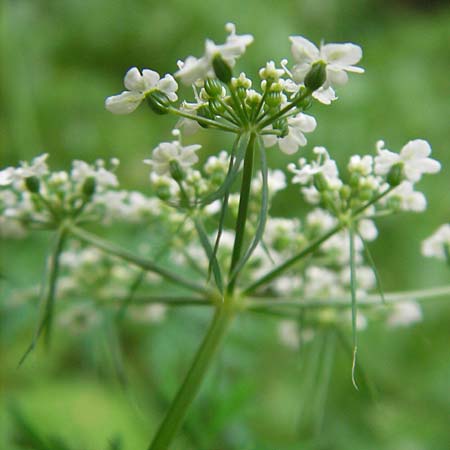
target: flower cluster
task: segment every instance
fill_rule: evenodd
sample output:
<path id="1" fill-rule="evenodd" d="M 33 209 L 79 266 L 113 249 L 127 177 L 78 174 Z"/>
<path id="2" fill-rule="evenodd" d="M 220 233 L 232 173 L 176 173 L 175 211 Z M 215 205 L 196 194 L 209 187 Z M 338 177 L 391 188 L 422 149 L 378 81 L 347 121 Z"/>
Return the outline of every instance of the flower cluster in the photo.
<path id="1" fill-rule="evenodd" d="M 258 72 L 260 82 L 253 82 L 243 71 L 237 76 L 232 75 L 236 60 L 242 56 L 253 41 L 253 35 L 237 35 L 234 24 L 228 23 L 225 28 L 229 34 L 224 44 L 218 44 L 206 39 L 204 56 L 199 57 L 189 56 L 183 61 L 178 62 L 179 69 L 173 75 L 167 74 L 161 79 L 158 73 L 146 68 L 141 73 L 135 66 L 126 73 L 124 83 L 127 90 L 118 95 L 106 98 L 106 108 L 116 114 L 131 113 L 145 99 L 157 114 L 171 113 L 181 117 L 177 126 L 187 134 L 193 133 L 202 127 L 209 127 L 237 133 L 252 127 L 264 137 L 264 146 L 271 147 L 277 143 L 283 152 L 291 154 L 307 143 L 305 134 L 314 131 L 316 124 L 315 118 L 304 113 L 315 99 L 328 105 L 337 98 L 333 89 L 348 82 L 348 72 L 362 73 L 363 69 L 354 65 L 363 57 L 360 46 L 350 43 L 321 45 L 320 49 L 303 37 L 291 36 L 291 49 L 294 63 L 290 71 L 287 59 L 283 59 L 278 67 L 274 61 L 268 61 Z M 178 100 L 176 79 L 194 88 L 194 101 L 182 101 L 178 108 L 172 105 Z"/>
<path id="2" fill-rule="evenodd" d="M 137 191 L 120 190 L 118 180 L 114 172 L 120 162 L 115 158 L 111 159 L 109 168 L 107 168 L 104 160 L 97 160 L 93 165 L 81 160 L 74 160 L 70 171 L 51 171 L 46 162 L 48 155 L 44 154 L 33 159 L 31 163 L 23 162 L 17 167 L 8 167 L 0 172 L 0 235 L 21 237 L 28 228 L 56 228 L 66 219 L 86 222 L 93 221 L 107 223 L 115 221 L 139 222 L 151 216 L 158 215 L 163 206 L 158 199 L 148 197 Z"/>

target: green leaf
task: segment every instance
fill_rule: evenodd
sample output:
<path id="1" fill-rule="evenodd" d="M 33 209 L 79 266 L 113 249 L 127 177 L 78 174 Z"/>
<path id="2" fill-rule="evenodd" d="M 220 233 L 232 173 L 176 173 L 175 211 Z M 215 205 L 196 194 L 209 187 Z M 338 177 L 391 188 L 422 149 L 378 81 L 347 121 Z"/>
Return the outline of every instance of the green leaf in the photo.
<path id="1" fill-rule="evenodd" d="M 356 286 L 356 275 L 355 252 L 355 235 L 353 225 L 350 225 L 349 229 L 350 251 L 350 283 L 351 287 L 352 315 L 352 334 L 353 354 L 352 369 L 351 374 L 352 378 L 352 382 L 356 390 L 359 390 L 358 386 L 355 379 L 355 374 L 357 354 L 357 309 Z"/>
<path id="2" fill-rule="evenodd" d="M 234 279 L 244 266 L 262 239 L 267 218 L 268 208 L 268 198 L 269 194 L 268 189 L 268 170 L 264 146 L 263 146 L 260 138 L 258 142 L 258 148 L 260 153 L 261 163 L 262 184 L 261 205 L 258 219 L 258 223 L 255 235 L 250 245 L 245 253 L 241 258 L 234 268 L 230 276 L 230 280 Z"/>
<path id="3" fill-rule="evenodd" d="M 221 293 L 223 293 L 223 282 L 219 264 L 215 255 L 207 234 L 200 219 L 197 216 L 194 220 L 195 227 L 199 236 L 200 241 L 207 256 L 214 275 L 215 281 L 218 288 Z"/>
<path id="4" fill-rule="evenodd" d="M 386 302 L 383 288 L 382 287 L 381 280 L 373 258 L 369 248 L 366 241 L 363 238 L 359 232 L 358 231 L 358 235 L 361 240 L 363 244 L 366 255 L 367 260 L 369 263 L 374 274 L 378 291 L 379 291 L 380 296 L 383 304 L 386 304 Z"/>
<path id="5" fill-rule="evenodd" d="M 22 365 L 28 356 L 35 348 L 42 333 L 45 332 L 47 346 L 50 342 L 54 311 L 54 307 L 60 263 L 60 255 L 63 249 L 67 233 L 66 230 L 61 228 L 57 233 L 47 262 L 46 273 L 42 286 L 41 295 L 44 305 L 44 312 L 42 317 L 36 330 L 32 341 L 19 362 L 19 366 Z"/>
<path id="6" fill-rule="evenodd" d="M 220 214 L 217 234 L 213 250 L 213 258 L 216 258 L 219 246 L 224 224 L 226 213 L 228 206 L 229 195 L 230 191 L 229 192 L 229 188 L 225 193 L 223 198 L 221 211 Z M 227 172 L 229 173 L 233 166 L 235 161 L 234 150 L 233 148 L 233 153 L 230 159 L 229 167 Z M 211 275 L 212 267 L 211 263 L 212 259 L 210 259 L 210 263 L 208 269 L 208 282 Z"/>

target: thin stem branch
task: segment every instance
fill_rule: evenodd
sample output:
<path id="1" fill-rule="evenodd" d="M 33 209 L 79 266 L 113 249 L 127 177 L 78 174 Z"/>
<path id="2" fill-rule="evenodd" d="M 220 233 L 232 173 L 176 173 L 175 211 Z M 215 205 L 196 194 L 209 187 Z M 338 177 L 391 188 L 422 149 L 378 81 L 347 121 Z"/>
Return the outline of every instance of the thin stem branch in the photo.
<path id="1" fill-rule="evenodd" d="M 209 126 L 223 130 L 223 131 L 227 131 L 235 133 L 240 133 L 240 129 L 236 127 L 232 127 L 222 123 L 209 119 L 196 115 L 185 112 L 169 106 L 168 111 L 176 115 L 202 123 Z"/>
<path id="2" fill-rule="evenodd" d="M 205 295 L 210 294 L 206 289 L 191 281 L 184 278 L 177 274 L 157 265 L 153 262 L 136 255 L 122 248 L 102 239 L 95 235 L 75 226 L 70 226 L 69 231 L 79 239 L 96 247 L 106 252 L 129 262 L 149 272 L 153 272 L 174 283 Z"/>
<path id="3" fill-rule="evenodd" d="M 329 300 L 315 299 L 302 300 L 294 297 L 263 297 L 247 297 L 246 309 L 251 309 L 263 307 L 270 308 L 275 307 L 279 308 L 286 307 L 293 307 L 301 309 L 338 308 L 350 308 L 351 304 L 348 298 L 337 298 Z M 409 300 L 421 301 L 433 298 L 450 297 L 450 285 L 421 290 L 415 290 L 399 292 L 384 293 L 384 297 L 385 303 L 381 300 L 379 295 L 369 295 L 358 300 L 358 308 L 367 308 L 379 306 L 385 306 Z"/>

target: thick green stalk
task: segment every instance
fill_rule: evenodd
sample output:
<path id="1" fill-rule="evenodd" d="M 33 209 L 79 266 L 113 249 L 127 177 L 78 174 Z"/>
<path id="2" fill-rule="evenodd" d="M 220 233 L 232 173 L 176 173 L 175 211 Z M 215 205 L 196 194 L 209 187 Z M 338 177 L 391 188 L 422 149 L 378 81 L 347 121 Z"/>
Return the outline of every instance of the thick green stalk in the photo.
<path id="1" fill-rule="evenodd" d="M 244 162 L 242 183 L 241 186 L 239 207 L 238 212 L 238 216 L 236 222 L 235 238 L 230 269 L 230 276 L 231 276 L 240 259 L 241 253 L 245 235 L 245 230 L 248 211 L 248 208 L 253 169 L 254 149 L 254 145 L 256 136 L 253 132 L 250 137 L 246 151 Z M 229 294 L 232 294 L 236 282 L 237 276 L 234 276 L 229 283 L 227 290 Z"/>
<path id="2" fill-rule="evenodd" d="M 192 365 L 187 374 L 184 381 L 174 399 L 148 450 L 167 450 L 172 442 L 184 419 L 191 404 L 194 400 L 199 390 L 213 359 L 216 354 L 232 320 L 234 312 L 231 302 L 227 300 L 216 309 L 214 316 L 207 333 L 196 355 Z"/>

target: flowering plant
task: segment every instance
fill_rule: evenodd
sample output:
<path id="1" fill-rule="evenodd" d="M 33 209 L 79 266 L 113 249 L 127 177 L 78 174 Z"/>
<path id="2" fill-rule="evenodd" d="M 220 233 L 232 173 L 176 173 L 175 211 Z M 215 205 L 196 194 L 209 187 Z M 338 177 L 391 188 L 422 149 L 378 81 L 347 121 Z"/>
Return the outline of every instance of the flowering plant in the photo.
<path id="1" fill-rule="evenodd" d="M 0 230 L 2 235 L 20 237 L 32 230 L 54 230 L 55 239 L 48 262 L 47 275 L 42 291 L 43 309 L 33 341 L 25 353 L 22 362 L 43 335 L 49 343 L 55 317 L 79 332 L 101 320 L 101 311 L 111 307 L 119 319 L 125 316 L 162 320 L 168 306 L 201 305 L 214 310 L 210 326 L 186 376 L 148 449 L 168 449 L 182 423 L 211 363 L 236 315 L 248 312 L 280 316 L 279 338 L 293 349 L 313 337 L 322 326 L 351 325 L 353 339 L 351 379 L 356 388 L 357 329 L 364 329 L 369 319 L 383 319 L 391 326 L 407 325 L 422 319 L 420 299 L 450 293 L 450 286 L 403 294 L 384 293 L 368 244 L 378 238 L 377 218 L 405 211 L 424 212 L 427 198 L 415 187 L 424 174 L 436 174 L 441 164 L 432 158 L 430 145 L 422 139 L 411 140 L 397 153 L 387 149 L 378 141 L 375 154 L 353 155 L 344 168 L 340 168 L 325 147 L 314 147 L 311 161 L 302 156 L 297 163 L 289 162 L 286 172 L 268 168 L 266 150 L 276 145 L 288 156 L 307 145 L 307 135 L 316 129 L 316 120 L 309 112 L 317 101 L 329 106 L 337 99 L 335 90 L 348 82 L 348 73 L 361 74 L 362 49 L 354 44 L 322 44 L 319 48 L 300 35 L 290 37 L 293 65 L 286 58 L 278 64 L 270 60 L 259 71 L 256 83 L 244 73 L 233 72 L 237 61 L 253 41 L 252 35 L 238 35 L 233 24 L 227 24 L 228 37 L 223 45 L 206 40 L 204 56 L 179 61 L 177 72 L 162 77 L 155 70 L 130 68 L 124 77 L 125 92 L 106 98 L 105 108 L 115 114 L 129 114 L 145 102 L 155 114 L 177 116 L 172 142 L 161 142 L 144 162 L 150 167 L 151 196 L 135 191 L 120 189 L 115 171 L 120 161 L 73 162 L 70 171 L 50 171 L 46 154 L 0 171 Z M 90 223 L 108 225 L 127 222 L 169 230 L 170 242 L 156 251 L 144 247 L 139 255 L 87 231 Z M 311 208 L 304 218 L 273 217 L 270 208 L 277 193 L 288 185 L 287 174 L 293 175 L 289 182 L 300 187 L 301 199 Z M 233 135 L 232 147 L 209 158 L 198 168 L 200 145 L 184 145 L 185 136 L 212 129 Z M 423 254 L 450 262 L 450 224 L 445 225 L 423 243 Z M 178 103 L 178 81 L 193 88 L 194 100 Z M 92 297 L 92 301 L 60 306 L 62 298 L 74 299 Z M 145 296 L 135 296 L 138 286 Z"/>

